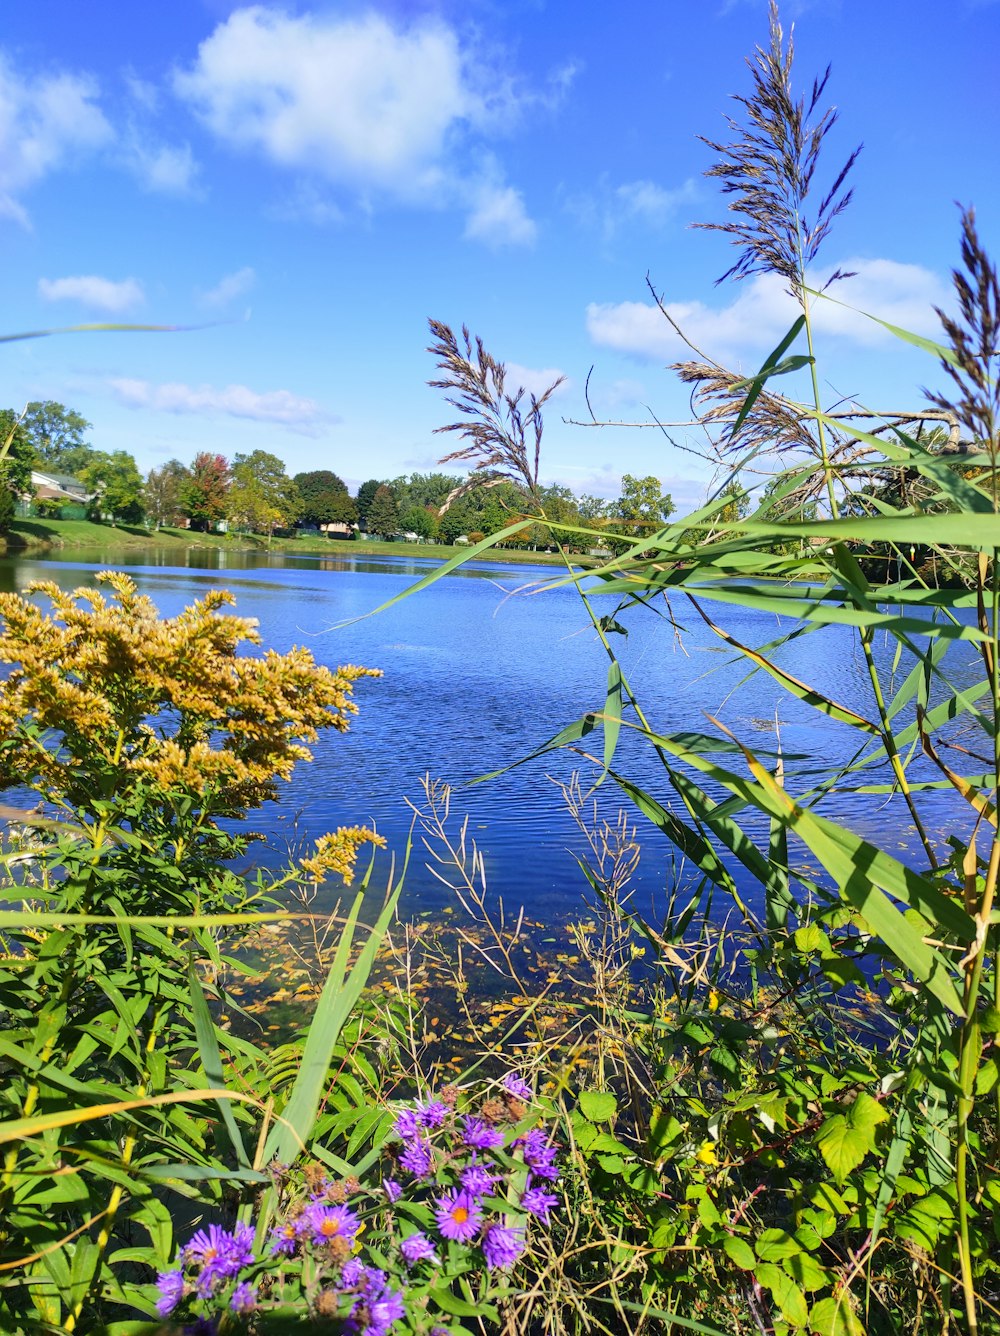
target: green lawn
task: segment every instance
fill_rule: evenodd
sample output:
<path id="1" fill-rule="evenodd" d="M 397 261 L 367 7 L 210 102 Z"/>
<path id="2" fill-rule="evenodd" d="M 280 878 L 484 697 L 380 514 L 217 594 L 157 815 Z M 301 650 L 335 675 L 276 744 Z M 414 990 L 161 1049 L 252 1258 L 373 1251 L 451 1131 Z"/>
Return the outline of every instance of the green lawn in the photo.
<path id="1" fill-rule="evenodd" d="M 51 548 L 70 550 L 83 548 L 112 553 L 136 547 L 167 549 L 220 548 L 232 551 L 271 551 L 290 554 L 312 554 L 418 556 L 444 561 L 464 550 L 461 546 L 398 542 L 390 543 L 364 539 L 351 541 L 329 540 L 319 535 L 303 535 L 293 538 L 276 538 L 269 544 L 266 538 L 248 534 L 205 534 L 166 528 L 153 533 L 140 526 L 101 524 L 85 520 L 54 520 L 32 519 L 14 521 L 7 536 L 7 547 L 10 552 Z M 557 554 L 497 548 L 483 558 L 500 562 L 562 565 L 562 560 Z M 587 558 L 574 558 L 581 564 L 587 564 Z"/>

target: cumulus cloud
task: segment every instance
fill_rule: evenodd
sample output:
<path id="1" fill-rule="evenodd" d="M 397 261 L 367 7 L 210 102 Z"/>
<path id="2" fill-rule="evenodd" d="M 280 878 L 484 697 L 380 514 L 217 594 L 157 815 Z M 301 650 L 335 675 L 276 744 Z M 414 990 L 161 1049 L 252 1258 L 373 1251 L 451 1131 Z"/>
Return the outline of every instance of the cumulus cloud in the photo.
<path id="1" fill-rule="evenodd" d="M 247 294 L 253 287 L 256 281 L 256 274 L 252 267 L 247 266 L 222 277 L 216 285 L 202 295 L 202 301 L 208 306 L 223 306 L 234 300 Z"/>
<path id="2" fill-rule="evenodd" d="M 505 365 L 507 375 L 506 380 L 507 389 L 513 392 L 519 387 L 524 389 L 527 393 L 540 397 L 563 373 L 556 368 L 533 369 L 508 360 Z M 555 391 L 553 397 L 565 394 L 571 388 L 571 381 L 565 378 Z"/>
<path id="3" fill-rule="evenodd" d="M 482 69 L 443 20 L 427 17 L 403 27 L 376 13 L 353 16 L 306 14 L 297 16 L 261 5 L 234 11 L 200 46 L 193 65 L 174 74 L 174 89 L 216 137 L 235 148 L 253 152 L 308 179 L 319 177 L 360 197 L 373 193 L 428 208 L 454 203 L 471 209 L 466 235 L 493 245 L 533 240 L 534 228 L 518 192 L 500 180 L 483 185 L 480 175 L 463 170 L 463 156 L 469 144 L 485 133 L 508 128 L 523 101 L 509 78 Z"/>
<path id="4" fill-rule="evenodd" d="M 143 133 L 132 129 L 129 134 L 124 152 L 125 164 L 143 188 L 151 193 L 185 196 L 196 195 L 200 169 L 188 144 L 172 145 L 155 142 Z"/>
<path id="5" fill-rule="evenodd" d="M 221 415 L 280 424 L 303 434 L 315 435 L 321 422 L 327 418 L 316 401 L 282 390 L 261 393 L 243 385 L 216 387 L 208 385 L 193 386 L 182 383 L 153 384 L 143 380 L 124 378 L 113 378 L 108 382 L 117 399 L 127 407 L 180 414 Z"/>
<path id="6" fill-rule="evenodd" d="M 886 259 L 846 260 L 840 267 L 855 275 L 835 285 L 829 295 L 837 300 L 818 300 L 814 308 L 814 329 L 870 347 L 888 341 L 891 335 L 863 313 L 919 333 L 933 333 L 938 324 L 932 307 L 948 305 L 949 291 L 938 275 L 922 267 Z M 713 308 L 698 301 L 666 303 L 666 309 L 692 342 L 722 360 L 737 360 L 741 354 L 770 349 L 788 329 L 798 312 L 780 277 L 765 273 L 739 285 L 738 294 L 727 306 Z M 686 355 L 687 349 L 655 304 L 639 302 L 589 304 L 586 311 L 586 327 L 594 343 L 643 358 L 668 361 Z M 821 288 L 830 271 L 811 276 L 811 286 Z"/>
<path id="7" fill-rule="evenodd" d="M 645 178 L 612 186 L 607 176 L 601 178 L 595 190 L 585 194 L 572 196 L 565 200 L 565 207 L 586 226 L 600 231 L 607 242 L 626 224 L 635 223 L 652 228 L 663 228 L 686 205 L 697 197 L 698 185 L 692 178 L 675 188 L 667 188 Z"/>
<path id="8" fill-rule="evenodd" d="M 466 223 L 465 237 L 484 242 L 495 248 L 514 245 L 531 245 L 537 236 L 537 225 L 527 214 L 521 193 L 512 187 L 488 185 L 479 190 Z"/>
<path id="9" fill-rule="evenodd" d="M 84 75 L 61 73 L 33 76 L 20 73 L 7 58 L 0 54 L 0 160 L 3 164 L 3 178 L 0 184 L 0 216 L 8 216 L 28 226 L 28 215 L 19 198 L 24 192 L 62 164 L 107 143 L 112 137 L 112 129 L 97 105 L 98 89 L 95 81 Z"/>
<path id="10" fill-rule="evenodd" d="M 95 275 L 79 275 L 54 279 L 40 278 L 38 284 L 38 294 L 45 301 L 74 301 L 91 308 L 112 314 L 119 314 L 141 304 L 145 298 L 142 286 L 136 279 L 132 278 L 116 281 Z"/>

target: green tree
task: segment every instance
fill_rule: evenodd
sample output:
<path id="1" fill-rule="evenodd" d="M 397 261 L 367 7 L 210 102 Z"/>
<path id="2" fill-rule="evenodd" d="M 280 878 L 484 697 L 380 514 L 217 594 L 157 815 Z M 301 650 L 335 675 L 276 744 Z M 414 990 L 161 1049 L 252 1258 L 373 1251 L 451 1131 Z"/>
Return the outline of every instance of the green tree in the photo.
<path id="1" fill-rule="evenodd" d="M 100 517 L 111 515 L 114 522 L 139 523 L 144 518 L 143 495 L 143 481 L 133 456 L 127 451 L 120 450 L 112 452 L 93 451 L 91 461 L 80 471 L 79 478 L 95 496 L 91 510 Z"/>
<path id="2" fill-rule="evenodd" d="M 368 532 L 382 538 L 389 539 L 398 532 L 400 523 L 397 503 L 389 486 L 383 483 L 376 490 L 369 509 L 367 519 Z"/>
<path id="3" fill-rule="evenodd" d="M 0 532 L 7 532 L 16 514 L 16 506 L 19 499 L 34 494 L 31 478 L 32 466 L 35 460 L 35 450 L 17 414 L 12 410 L 0 410 L 0 448 L 7 444 L 6 454 L 0 461 Z"/>
<path id="4" fill-rule="evenodd" d="M 395 497 L 401 513 L 405 512 L 414 507 L 431 507 L 437 512 L 452 490 L 458 485 L 460 480 L 452 475 L 441 473 L 431 473 L 423 474 L 415 472 L 408 475 L 402 475 L 389 481 L 389 485 Z"/>
<path id="5" fill-rule="evenodd" d="M 32 401 L 27 406 L 22 422 L 23 430 L 34 449 L 41 464 L 48 469 L 75 475 L 88 463 L 93 450 L 84 440 L 84 435 L 92 429 L 92 424 L 78 413 L 55 401 Z"/>
<path id="6" fill-rule="evenodd" d="M 662 493 L 660 480 L 651 474 L 641 477 L 625 474 L 622 479 L 622 489 L 619 498 L 609 505 L 610 518 L 606 543 L 616 554 L 625 551 L 637 541 L 662 525 L 675 508 L 670 495 Z"/>
<path id="7" fill-rule="evenodd" d="M 145 512 L 158 528 L 164 525 L 175 525 L 184 515 L 184 501 L 191 478 L 191 471 L 178 460 L 172 458 L 158 469 L 153 469 L 148 473 L 144 489 Z"/>
<path id="8" fill-rule="evenodd" d="M 272 536 L 275 529 L 287 527 L 293 524 L 299 512 L 300 502 L 297 489 L 293 481 L 287 476 L 283 462 L 277 456 L 265 451 L 257 450 L 248 455 L 239 453 L 233 458 L 232 479 L 227 498 L 227 512 L 232 522 L 238 527 Z"/>
<path id="9" fill-rule="evenodd" d="M 183 512 L 189 519 L 193 529 L 204 532 L 212 529 L 225 517 L 230 476 L 229 463 L 223 455 L 199 451 L 192 464 L 189 478 L 182 489 L 181 500 Z"/>
<path id="10" fill-rule="evenodd" d="M 402 531 L 416 533 L 420 538 L 429 540 L 437 537 L 439 525 L 436 513 L 431 509 L 417 505 L 412 505 L 400 516 L 400 527 Z"/>
<path id="11" fill-rule="evenodd" d="M 347 486 L 339 476 L 328 470 L 317 470 L 296 474 L 292 480 L 298 490 L 301 506 L 298 518 L 300 523 L 316 527 L 333 523 L 354 523 L 357 514 L 355 505 L 349 496 Z"/>
<path id="12" fill-rule="evenodd" d="M 379 487 L 383 485 L 379 480 L 371 479 L 361 485 L 355 500 L 356 507 L 359 520 L 366 521 L 373 501 Z"/>

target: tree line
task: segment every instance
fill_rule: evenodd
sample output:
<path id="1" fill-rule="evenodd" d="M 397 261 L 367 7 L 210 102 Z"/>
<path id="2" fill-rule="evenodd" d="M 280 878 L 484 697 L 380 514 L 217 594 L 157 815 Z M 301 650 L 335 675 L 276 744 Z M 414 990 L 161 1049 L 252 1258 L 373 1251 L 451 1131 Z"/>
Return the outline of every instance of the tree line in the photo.
<path id="1" fill-rule="evenodd" d="M 1 439 L 11 438 L 8 456 L 0 465 L 0 529 L 6 529 L 15 516 L 17 499 L 33 496 L 32 469 L 78 480 L 90 494 L 89 513 L 94 519 L 162 527 L 185 526 L 200 532 L 222 527 L 268 535 L 297 528 L 324 530 L 348 537 L 359 531 L 386 540 L 406 533 L 424 541 L 450 544 L 494 535 L 525 514 L 525 498 L 511 481 L 477 474 L 463 478 L 437 471 L 366 480 L 354 494 L 336 473 L 325 468 L 288 475 L 282 459 L 264 450 L 235 454 L 231 460 L 213 451 L 199 451 L 188 465 L 174 458 L 142 475 L 131 453 L 121 450 L 110 452 L 97 449 L 85 439 L 92 426 L 81 414 L 54 401 L 31 402 L 23 414 L 0 410 Z M 592 531 L 600 530 L 608 545 L 634 540 L 637 531 L 661 525 L 674 511 L 673 501 L 656 477 L 625 474 L 617 499 L 575 494 L 570 488 L 553 483 L 539 494 L 547 521 L 567 526 L 567 541 L 573 546 L 591 547 L 598 542 Z M 534 524 L 509 540 L 510 546 L 535 547 L 551 542 L 550 532 Z"/>

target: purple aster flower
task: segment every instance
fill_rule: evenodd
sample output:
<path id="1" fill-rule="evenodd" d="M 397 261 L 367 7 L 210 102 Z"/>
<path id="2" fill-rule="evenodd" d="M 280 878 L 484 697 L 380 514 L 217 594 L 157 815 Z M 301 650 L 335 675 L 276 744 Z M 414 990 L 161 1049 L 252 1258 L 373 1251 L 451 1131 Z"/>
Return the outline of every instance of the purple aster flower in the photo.
<path id="1" fill-rule="evenodd" d="M 255 1237 L 255 1231 L 252 1225 L 241 1223 L 236 1226 L 233 1235 L 233 1245 L 232 1252 L 233 1260 L 240 1269 L 251 1264 L 253 1260 L 253 1248 Z"/>
<path id="2" fill-rule="evenodd" d="M 342 1287 L 347 1290 L 355 1288 L 362 1280 L 365 1268 L 359 1259 L 352 1257 L 342 1264 L 340 1280 Z"/>
<path id="3" fill-rule="evenodd" d="M 524 1160 L 532 1168 L 541 1165 L 550 1165 L 556 1156 L 557 1148 L 548 1138 L 545 1132 L 538 1128 L 530 1130 L 514 1144 L 521 1147 Z"/>
<path id="4" fill-rule="evenodd" d="M 237 1285 L 230 1300 L 230 1308 L 234 1313 L 241 1314 L 251 1311 L 256 1307 L 257 1295 L 257 1289 L 245 1281 Z"/>
<path id="5" fill-rule="evenodd" d="M 506 1093 L 519 1100 L 529 1102 L 533 1099 L 533 1092 L 530 1086 L 515 1072 L 507 1072 L 502 1081 L 502 1086 Z"/>
<path id="6" fill-rule="evenodd" d="M 196 1281 L 196 1289 L 202 1298 L 210 1296 L 219 1282 L 237 1275 L 240 1269 L 252 1260 L 253 1231 L 249 1226 L 241 1225 L 234 1234 L 215 1224 L 195 1233 L 184 1252 L 185 1261 L 201 1265 Z"/>
<path id="7" fill-rule="evenodd" d="M 418 1139 L 409 1143 L 399 1159 L 400 1166 L 407 1170 L 417 1178 L 421 1180 L 430 1174 L 432 1159 L 430 1144 L 423 1140 Z"/>
<path id="8" fill-rule="evenodd" d="M 448 1114 L 448 1106 L 440 1100 L 431 1098 L 416 1105 L 415 1110 L 420 1125 L 426 1128 L 435 1129 L 442 1125 Z"/>
<path id="9" fill-rule="evenodd" d="M 521 1195 L 520 1204 L 533 1215 L 544 1222 L 548 1221 L 549 1211 L 558 1204 L 558 1197 L 541 1187 L 530 1187 Z"/>
<path id="10" fill-rule="evenodd" d="M 270 1240 L 270 1251 L 273 1256 L 294 1256 L 297 1250 L 300 1230 L 298 1221 L 288 1221 L 271 1231 Z"/>
<path id="11" fill-rule="evenodd" d="M 439 1230 L 444 1238 L 468 1243 L 476 1234 L 482 1221 L 482 1211 L 478 1202 L 467 1190 L 449 1192 L 437 1199 L 435 1214 Z"/>
<path id="12" fill-rule="evenodd" d="M 157 1314 L 162 1318 L 167 1318 L 174 1310 L 183 1296 L 184 1290 L 184 1280 L 182 1271 L 178 1270 L 157 1274 L 157 1285 L 159 1296 L 156 1305 Z"/>
<path id="13" fill-rule="evenodd" d="M 217 1317 L 197 1317 L 193 1323 L 185 1325 L 183 1329 L 183 1336 L 217 1336 L 218 1328 Z"/>
<path id="14" fill-rule="evenodd" d="M 403 1240 L 400 1245 L 400 1251 L 408 1267 L 412 1267 L 422 1261 L 440 1262 L 433 1245 L 426 1235 L 419 1231 L 416 1231 Z"/>
<path id="15" fill-rule="evenodd" d="M 336 1239 L 343 1239 L 352 1244 L 360 1224 L 357 1216 L 346 1205 L 331 1205 L 317 1202 L 309 1205 L 303 1213 L 302 1220 L 309 1238 L 314 1246 L 320 1246 Z"/>
<path id="16" fill-rule="evenodd" d="M 524 1238 L 522 1232 L 499 1225 L 492 1225 L 486 1230 L 482 1243 L 482 1250 L 488 1269 L 502 1269 L 513 1265 L 521 1255 L 524 1249 Z"/>
<path id="17" fill-rule="evenodd" d="M 389 1203 L 393 1204 L 399 1199 L 403 1192 L 402 1185 L 394 1179 L 388 1178 L 383 1180 L 382 1186 Z"/>
<path id="18" fill-rule="evenodd" d="M 419 1136 L 422 1125 L 417 1111 L 413 1109 L 405 1109 L 396 1118 L 393 1129 L 397 1136 L 404 1141 L 409 1141 Z"/>
<path id="19" fill-rule="evenodd" d="M 531 1176 L 533 1178 L 542 1179 L 553 1183 L 558 1181 L 560 1175 L 558 1167 L 554 1164 L 550 1163 L 532 1165 Z"/>
<path id="20" fill-rule="evenodd" d="M 459 1178 L 462 1185 L 473 1197 L 479 1197 L 489 1194 L 495 1186 L 498 1180 L 497 1176 L 489 1172 L 488 1168 L 474 1158 L 460 1171 Z"/>
<path id="21" fill-rule="evenodd" d="M 368 1336 L 385 1336 L 394 1323 L 405 1315 L 405 1304 L 401 1294 L 393 1290 L 385 1289 L 377 1298 L 373 1297 L 367 1299 L 368 1322 L 367 1329 Z"/>
<path id="22" fill-rule="evenodd" d="M 499 1148 L 504 1144 L 504 1134 L 475 1116 L 466 1116 L 463 1121 L 463 1141 L 466 1146 L 474 1149 L 485 1150 Z"/>

